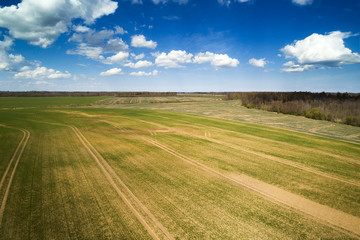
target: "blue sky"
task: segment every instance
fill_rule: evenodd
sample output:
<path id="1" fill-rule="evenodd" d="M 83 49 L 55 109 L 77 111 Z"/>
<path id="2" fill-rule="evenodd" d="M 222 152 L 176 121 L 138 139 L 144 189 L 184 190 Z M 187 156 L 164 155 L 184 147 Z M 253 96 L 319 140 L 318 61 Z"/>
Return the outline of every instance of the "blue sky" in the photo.
<path id="1" fill-rule="evenodd" d="M 359 18 L 360 2 L 356 0 L 234 0 L 91 0 L 25 0 L 21 1 L 0 0 L 0 90 L 20 91 L 39 90 L 82 91 L 301 91 L 360 92 L 360 23 Z"/>

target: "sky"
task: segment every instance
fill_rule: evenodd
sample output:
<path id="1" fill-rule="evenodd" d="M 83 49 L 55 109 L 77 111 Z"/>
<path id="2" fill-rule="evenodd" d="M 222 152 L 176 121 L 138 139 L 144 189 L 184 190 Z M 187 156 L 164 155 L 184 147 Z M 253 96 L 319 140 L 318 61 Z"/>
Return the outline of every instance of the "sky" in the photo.
<path id="1" fill-rule="evenodd" d="M 356 0 L 116 0 L 0 0 L 0 91 L 172 91 L 181 92 L 216 91 L 267 91 L 360 92 L 360 1 Z"/>

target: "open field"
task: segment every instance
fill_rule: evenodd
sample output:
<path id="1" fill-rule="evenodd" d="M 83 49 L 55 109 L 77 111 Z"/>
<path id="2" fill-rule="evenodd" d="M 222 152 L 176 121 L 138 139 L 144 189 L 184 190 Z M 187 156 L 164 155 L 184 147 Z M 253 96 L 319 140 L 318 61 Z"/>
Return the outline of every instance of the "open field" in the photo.
<path id="1" fill-rule="evenodd" d="M 166 103 L 175 103 L 196 102 L 200 102 L 217 101 L 221 100 L 222 97 L 218 95 L 205 95 L 203 96 L 187 94 L 183 94 L 181 95 L 176 96 L 158 97 L 119 97 L 109 98 L 102 100 L 97 101 L 96 104 L 100 105 L 104 104 L 105 105 L 128 104 L 133 104 Z"/>
<path id="2" fill-rule="evenodd" d="M 32 109 L 0 110 L 0 153 L 2 157 L 0 170 L 4 180 L 0 188 L 1 206 L 0 239 L 265 239 L 360 239 L 360 145 L 283 129 L 237 121 L 175 112 L 133 109 L 75 108 Z M 207 102 L 192 111 L 204 110 L 206 105 L 218 102 Z M 170 109 L 177 104 L 162 104 Z M 210 108 L 208 114 L 214 114 L 215 110 Z M 152 104 L 156 108 L 161 104 Z"/>
<path id="3" fill-rule="evenodd" d="M 111 108 L 134 109 L 139 109 L 162 110 L 180 112 L 228 119 L 259 124 L 269 126 L 288 129 L 317 135 L 343 140 L 360 143 L 360 128 L 332 122 L 310 119 L 303 117 L 281 114 L 248 108 L 241 106 L 241 102 L 234 100 L 233 101 L 191 102 L 160 104 L 162 103 L 142 104 L 136 104 L 130 105 L 122 104 L 104 105 L 103 107 Z"/>
<path id="4" fill-rule="evenodd" d="M 88 105 L 100 100 L 103 100 L 110 97 L 0 97 L 0 109 L 5 108 L 18 108 L 41 107 L 54 107 L 59 106 L 80 105 Z"/>

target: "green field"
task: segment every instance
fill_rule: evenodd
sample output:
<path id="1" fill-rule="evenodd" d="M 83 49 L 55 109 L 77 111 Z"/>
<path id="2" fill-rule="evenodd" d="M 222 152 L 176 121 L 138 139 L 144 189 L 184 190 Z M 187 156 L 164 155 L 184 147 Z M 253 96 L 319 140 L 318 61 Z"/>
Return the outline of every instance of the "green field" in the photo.
<path id="1" fill-rule="evenodd" d="M 283 128 L 326 137 L 353 142 L 360 143 L 360 128 L 343 124 L 325 121 L 309 119 L 304 117 L 274 113 L 255 109 L 251 109 L 241 106 L 241 102 L 235 100 L 231 101 L 218 101 L 188 102 L 184 102 L 180 104 L 176 103 L 158 104 L 154 103 L 150 104 L 143 103 L 133 104 L 121 104 L 103 105 L 102 107 L 110 108 L 135 109 L 139 109 L 162 110 L 189 113 L 200 115 L 236 120 L 244 122 L 254 123 L 279 128 Z"/>
<path id="2" fill-rule="evenodd" d="M 51 107 L 62 106 L 75 105 L 73 106 L 80 105 L 88 105 L 93 104 L 97 101 L 104 100 L 110 97 L 0 97 L 0 109 L 5 108 L 18 108 L 41 107 Z"/>
<path id="3" fill-rule="evenodd" d="M 100 100 L 95 103 L 98 105 L 107 105 L 130 104 L 144 104 L 165 103 L 174 103 L 197 102 L 202 102 L 217 101 L 221 100 L 221 96 L 217 95 L 203 95 L 205 96 L 193 95 L 189 94 L 187 95 L 183 94 L 181 95 L 176 96 L 158 97 L 119 97 L 109 98 L 102 100 Z"/>
<path id="4" fill-rule="evenodd" d="M 303 132 L 270 126 L 273 119 L 290 125 L 291 119 L 282 120 L 281 116 L 270 120 L 259 112 L 231 112 L 235 107 L 219 101 L 167 103 L 165 98 L 160 103 L 148 104 L 121 104 L 113 102 L 106 106 L 112 108 L 41 108 L 45 103 L 28 101 L 27 106 L 18 103 L 18 107 L 37 106 L 30 109 L 0 109 L 0 175 L 4 176 L 0 186 L 0 239 L 356 239 L 360 238 L 360 144 L 340 140 L 342 131 L 322 131 L 331 138 L 303 133 L 309 119 L 296 118 L 295 126 L 302 126 Z M 167 108 L 172 111 L 143 109 L 139 108 Z M 217 117 L 203 116 L 217 113 L 224 113 Z M 235 116 L 247 121 L 231 120 Z M 9 108 L 10 103 L 3 103 L 4 108 Z M 64 98 L 64 105 L 70 103 Z M 250 123 L 260 121 L 261 125 Z"/>

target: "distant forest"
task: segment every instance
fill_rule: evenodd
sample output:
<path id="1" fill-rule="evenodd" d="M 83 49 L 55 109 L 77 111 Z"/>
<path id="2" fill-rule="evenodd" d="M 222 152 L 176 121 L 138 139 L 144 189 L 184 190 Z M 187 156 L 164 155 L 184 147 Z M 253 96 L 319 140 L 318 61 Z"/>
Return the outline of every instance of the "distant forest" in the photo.
<path id="1" fill-rule="evenodd" d="M 356 126 L 360 126 L 360 94 L 350 93 L 327 93 L 323 92 L 319 93 L 303 92 L 229 92 L 224 95 L 224 100 L 241 100 L 241 104 L 246 107 L 287 114 L 296 115 L 319 120 L 324 120 Z"/>
<path id="2" fill-rule="evenodd" d="M 174 92 L 104 92 L 66 92 L 60 91 L 56 92 L 48 91 L 34 91 L 18 92 L 4 91 L 0 91 L 0 97 L 87 97 L 102 96 L 125 97 L 134 97 L 138 96 L 145 97 L 171 96 L 175 96 L 177 94 Z"/>

